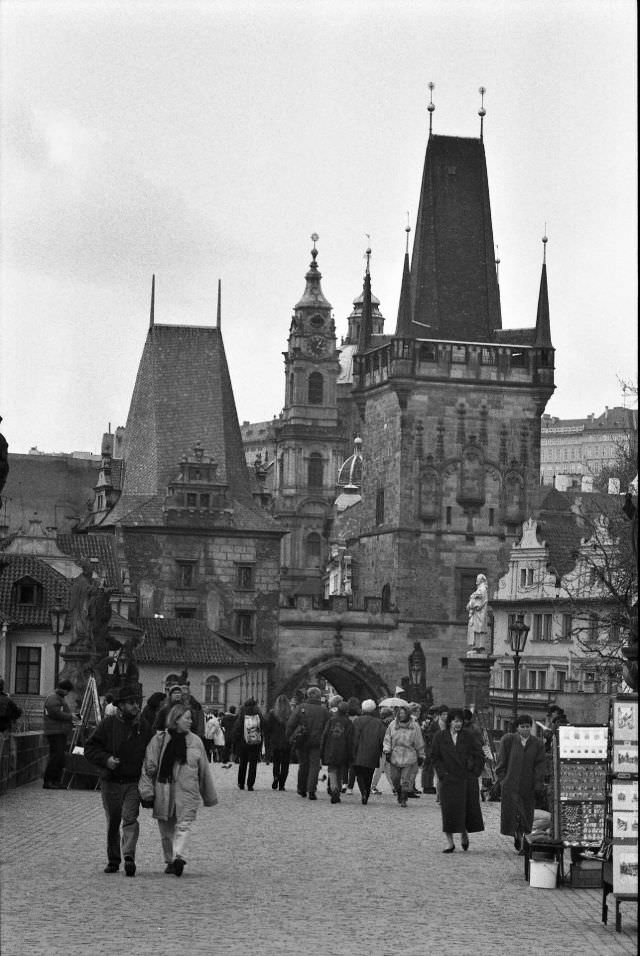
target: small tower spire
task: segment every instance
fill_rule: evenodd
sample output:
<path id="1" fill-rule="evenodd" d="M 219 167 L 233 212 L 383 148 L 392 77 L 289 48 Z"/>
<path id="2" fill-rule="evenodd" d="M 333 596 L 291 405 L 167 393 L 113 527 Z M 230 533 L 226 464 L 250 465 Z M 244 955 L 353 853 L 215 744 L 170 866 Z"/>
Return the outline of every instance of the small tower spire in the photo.
<path id="1" fill-rule="evenodd" d="M 154 313 L 155 291 L 155 274 L 153 274 L 152 277 L 151 301 L 150 306 L 150 318 L 149 331 L 153 330 L 154 324 Z"/>
<path id="2" fill-rule="evenodd" d="M 370 266 L 371 248 L 368 246 L 365 252 L 366 262 L 366 267 L 363 288 L 363 302 L 361 322 L 360 326 L 357 351 L 361 353 L 365 352 L 369 347 L 372 333 L 372 310 L 371 287 Z"/>
<path id="3" fill-rule="evenodd" d="M 217 318 L 216 327 L 221 330 L 221 280 L 219 277 L 218 282 L 217 309 Z"/>
<path id="4" fill-rule="evenodd" d="M 479 87 L 479 92 L 481 95 L 481 107 L 477 114 L 480 116 L 480 141 L 483 142 L 483 123 L 486 112 L 484 105 L 484 94 L 486 93 L 486 89 L 483 85 Z"/>
<path id="5" fill-rule="evenodd" d="M 407 211 L 407 224 L 405 228 L 406 236 L 406 247 L 405 252 L 400 296 L 396 328 L 396 337 L 406 337 L 411 336 L 411 324 L 412 320 L 411 307 L 410 275 L 409 252 L 409 236 L 411 229 L 409 222 L 409 214 Z"/>
<path id="6" fill-rule="evenodd" d="M 427 107 L 429 114 L 429 138 L 432 134 L 432 125 L 433 113 L 435 110 L 435 106 L 433 103 L 432 96 L 435 85 L 433 82 L 429 82 L 428 86 L 430 93 L 430 99 L 429 103 Z"/>
<path id="7" fill-rule="evenodd" d="M 499 273 L 500 260 L 499 253 L 499 248 L 497 244 L 495 250 L 496 281 L 497 295 L 497 306 L 500 325 L 501 328 L 501 300 L 500 296 Z"/>
<path id="8" fill-rule="evenodd" d="M 546 245 L 548 241 L 546 234 L 546 223 L 545 225 L 545 234 L 542 239 L 543 245 L 543 260 L 536 323 L 535 346 L 548 348 L 552 347 L 550 328 L 550 320 L 546 265 Z"/>

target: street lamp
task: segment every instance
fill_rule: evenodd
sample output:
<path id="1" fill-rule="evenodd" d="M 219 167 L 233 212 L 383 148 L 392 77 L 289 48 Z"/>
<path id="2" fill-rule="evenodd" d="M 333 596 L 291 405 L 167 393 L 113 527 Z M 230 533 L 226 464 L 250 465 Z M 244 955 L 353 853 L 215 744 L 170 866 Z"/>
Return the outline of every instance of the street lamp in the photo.
<path id="1" fill-rule="evenodd" d="M 524 613 L 518 613 L 514 621 L 509 627 L 509 638 L 512 651 L 514 655 L 514 672 L 513 695 L 512 713 L 514 724 L 514 731 L 517 717 L 518 705 L 519 675 L 520 657 L 524 652 L 528 635 L 530 629 L 528 625 L 524 623 Z"/>
<path id="2" fill-rule="evenodd" d="M 57 597 L 55 605 L 51 608 L 50 613 L 52 632 L 55 637 L 54 650 L 55 654 L 54 671 L 54 687 L 57 687 L 59 678 L 60 649 L 61 651 L 60 636 L 64 631 L 68 611 L 63 607 L 61 597 Z"/>

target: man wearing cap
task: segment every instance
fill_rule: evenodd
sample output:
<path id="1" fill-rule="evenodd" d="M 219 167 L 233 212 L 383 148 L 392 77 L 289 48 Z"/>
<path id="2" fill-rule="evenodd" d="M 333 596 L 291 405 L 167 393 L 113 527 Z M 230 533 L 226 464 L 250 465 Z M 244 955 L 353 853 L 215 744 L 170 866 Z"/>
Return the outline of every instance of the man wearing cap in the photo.
<path id="1" fill-rule="evenodd" d="M 60 680 L 52 695 L 47 696 L 44 705 L 44 717 L 43 730 L 49 744 L 49 759 L 44 772 L 43 789 L 63 789 L 61 779 L 64 768 L 64 756 L 68 738 L 71 734 L 74 722 L 74 718 L 65 700 L 66 695 L 74 688 L 70 680 Z"/>
<path id="2" fill-rule="evenodd" d="M 180 684 L 174 684 L 167 687 L 167 700 L 158 710 L 153 725 L 154 731 L 162 731 L 165 729 L 166 719 L 171 708 L 177 703 L 182 702 L 182 690 Z"/>
<path id="3" fill-rule="evenodd" d="M 138 819 L 140 804 L 138 785 L 147 746 L 154 733 L 152 727 L 140 717 L 141 692 L 138 684 L 119 688 L 116 699 L 118 713 L 103 720 L 85 744 L 85 756 L 92 763 L 101 768 L 101 794 L 107 822 L 107 865 L 103 871 L 110 874 L 118 871 L 123 857 L 125 874 L 130 877 L 136 876 L 135 854 L 139 831 Z"/>
<path id="4" fill-rule="evenodd" d="M 286 730 L 287 739 L 295 745 L 299 759 L 297 791 L 300 796 L 315 800 L 320 766 L 320 746 L 325 725 L 329 719 L 329 712 L 322 704 L 322 695 L 319 687 L 312 686 L 307 689 L 307 699 L 296 708 L 289 719 Z M 299 735 L 304 730 L 304 740 L 301 742 Z"/>

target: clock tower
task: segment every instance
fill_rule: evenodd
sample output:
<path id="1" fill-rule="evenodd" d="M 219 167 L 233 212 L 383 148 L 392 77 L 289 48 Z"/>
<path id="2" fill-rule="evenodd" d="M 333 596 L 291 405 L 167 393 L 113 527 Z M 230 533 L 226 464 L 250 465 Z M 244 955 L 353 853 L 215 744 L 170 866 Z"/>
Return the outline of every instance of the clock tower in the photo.
<path id="1" fill-rule="evenodd" d="M 284 408 L 275 429 L 276 451 L 276 471 L 274 495 L 274 514 L 289 530 L 282 543 L 282 583 L 285 594 L 307 593 L 320 595 L 322 576 L 327 556 L 325 524 L 334 500 L 338 470 L 342 462 L 345 437 L 338 423 L 337 381 L 340 371 L 332 307 L 322 292 L 317 247 L 318 235 L 313 233 L 310 265 L 305 277 L 306 283 L 302 298 L 295 305 L 290 327 L 287 350 L 284 354 L 285 376 Z"/>

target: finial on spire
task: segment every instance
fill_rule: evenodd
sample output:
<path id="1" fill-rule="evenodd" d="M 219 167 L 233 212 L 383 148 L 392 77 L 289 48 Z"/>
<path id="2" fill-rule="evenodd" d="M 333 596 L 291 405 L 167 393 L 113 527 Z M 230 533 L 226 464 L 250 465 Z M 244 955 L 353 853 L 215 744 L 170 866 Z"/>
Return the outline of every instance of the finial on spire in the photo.
<path id="1" fill-rule="evenodd" d="M 405 228 L 406 236 L 406 252 L 408 255 L 409 247 L 409 236 L 411 229 L 410 222 L 410 218 L 409 211 L 407 211 L 407 224 Z"/>
<path id="2" fill-rule="evenodd" d="M 217 310 L 217 328 L 220 329 L 221 327 L 221 280 L 219 277 L 218 282 Z"/>
<path id="3" fill-rule="evenodd" d="M 435 85 L 433 82 L 429 82 L 428 86 L 430 93 L 430 99 L 429 103 L 427 107 L 429 114 L 429 136 L 433 135 L 432 134 L 432 123 L 433 113 L 435 109 L 435 105 L 433 103 L 432 96 Z"/>
<path id="4" fill-rule="evenodd" d="M 371 254 L 370 241 L 370 234 L 365 234 L 368 241 L 367 249 L 365 250 L 366 266 L 366 275 L 369 275 L 370 273 L 369 267 Z"/>
<path id="5" fill-rule="evenodd" d="M 499 257 L 499 247 L 496 243 L 496 256 L 495 260 L 496 270 L 496 278 L 499 283 L 499 269 L 500 261 L 501 261 Z"/>
<path id="6" fill-rule="evenodd" d="M 477 114 L 480 116 L 481 123 L 480 126 L 480 141 L 483 142 L 483 126 L 484 116 L 486 115 L 486 111 L 484 107 L 484 95 L 486 92 L 486 88 L 483 86 L 479 87 L 479 92 L 481 95 L 481 107 Z"/>
<path id="7" fill-rule="evenodd" d="M 149 331 L 154 327 L 154 312 L 155 290 L 155 274 L 153 274 L 152 277 L 151 303 L 150 306 L 150 318 Z"/>
<path id="8" fill-rule="evenodd" d="M 547 230 L 546 225 L 547 227 L 546 221 L 545 223 L 544 235 L 542 239 L 543 247 L 543 265 L 547 264 L 546 263 L 546 245 L 548 241 L 548 238 L 546 234 Z"/>

